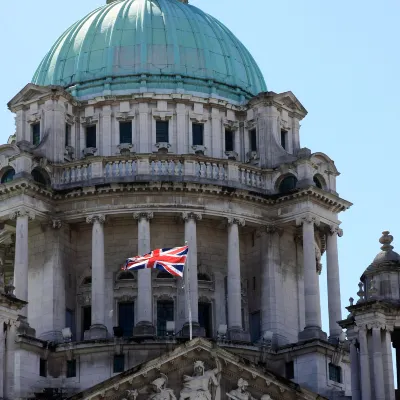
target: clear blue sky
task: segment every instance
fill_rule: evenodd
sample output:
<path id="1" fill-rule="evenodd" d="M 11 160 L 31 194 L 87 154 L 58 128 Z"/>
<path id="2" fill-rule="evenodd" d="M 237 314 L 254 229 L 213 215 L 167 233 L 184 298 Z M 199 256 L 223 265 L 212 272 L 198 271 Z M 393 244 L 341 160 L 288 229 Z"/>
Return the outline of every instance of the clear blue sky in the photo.
<path id="1" fill-rule="evenodd" d="M 383 230 L 391 230 L 400 251 L 400 229 L 398 205 L 400 192 L 398 180 L 399 125 L 400 59 L 399 50 L 400 28 L 400 2 L 396 0 L 383 0 L 379 2 L 368 0 L 308 0 L 304 1 L 286 0 L 189 0 L 195 5 L 219 19 L 229 27 L 251 51 L 264 74 L 269 90 L 279 92 L 291 90 L 310 113 L 302 123 L 301 146 L 327 153 L 335 162 L 342 175 L 338 179 L 338 191 L 342 197 L 354 203 L 350 210 L 341 215 L 344 236 L 339 242 L 343 306 L 348 305 L 348 297 L 356 297 L 358 278 L 380 250 L 378 240 Z M 5 104 L 29 82 L 42 58 L 63 31 L 90 11 L 104 4 L 106 0 L 36 0 L 32 1 L 4 1 L 1 6 L 2 22 L 0 26 L 2 53 L 0 68 L 2 80 L 0 99 L 1 141 L 5 142 L 8 136 L 14 132 L 14 119 Z M 325 274 L 321 278 L 321 291 L 323 298 L 324 328 L 328 330 Z"/>

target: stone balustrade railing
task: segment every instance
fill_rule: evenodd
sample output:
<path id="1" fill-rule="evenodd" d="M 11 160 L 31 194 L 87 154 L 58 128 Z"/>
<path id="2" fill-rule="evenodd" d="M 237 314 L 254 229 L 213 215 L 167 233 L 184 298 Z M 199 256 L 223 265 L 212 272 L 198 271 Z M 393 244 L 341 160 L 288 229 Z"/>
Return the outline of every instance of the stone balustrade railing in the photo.
<path id="1" fill-rule="evenodd" d="M 188 182 L 213 183 L 244 189 L 257 190 L 266 194 L 266 174 L 271 172 L 259 168 L 229 160 L 219 160 L 205 157 L 160 155 L 141 155 L 130 158 L 114 157 L 93 157 L 73 162 L 53 165 L 53 174 L 52 185 L 54 189 L 63 189 L 117 182 L 154 181 L 163 180 Z"/>

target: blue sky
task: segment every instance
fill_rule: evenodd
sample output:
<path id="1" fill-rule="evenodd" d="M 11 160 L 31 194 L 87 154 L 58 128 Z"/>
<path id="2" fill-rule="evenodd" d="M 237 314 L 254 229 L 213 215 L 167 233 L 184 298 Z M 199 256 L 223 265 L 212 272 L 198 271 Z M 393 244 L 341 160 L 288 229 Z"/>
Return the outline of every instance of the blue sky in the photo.
<path id="1" fill-rule="evenodd" d="M 396 0 L 384 0 L 380 2 L 369 0 L 338 0 L 334 2 L 319 0 L 296 1 L 282 0 L 190 0 L 191 4 L 196 5 L 222 21 L 241 39 L 255 57 L 265 77 L 269 90 L 279 92 L 292 90 L 309 112 L 301 127 L 301 145 L 315 151 L 325 152 L 333 159 L 342 175 L 338 179 L 338 191 L 342 197 L 354 203 L 350 210 L 341 215 L 344 236 L 339 241 L 343 307 L 348 305 L 348 297 L 356 297 L 358 278 L 380 250 L 378 240 L 383 230 L 391 230 L 400 251 L 400 230 L 398 206 L 399 186 L 396 176 L 398 168 L 397 155 L 399 151 L 399 117 L 400 57 L 398 53 L 400 2 Z M 106 0 L 70 0 L 66 1 L 36 0 L 4 2 L 1 7 L 2 19 L 0 34 L 3 55 L 0 70 L 2 85 L 0 92 L 0 139 L 3 143 L 14 130 L 14 119 L 5 104 L 29 82 L 42 58 L 61 33 L 74 22 L 90 11 L 104 4 Z M 327 329 L 326 275 L 322 274 L 321 281 L 322 303 L 325 329 Z"/>

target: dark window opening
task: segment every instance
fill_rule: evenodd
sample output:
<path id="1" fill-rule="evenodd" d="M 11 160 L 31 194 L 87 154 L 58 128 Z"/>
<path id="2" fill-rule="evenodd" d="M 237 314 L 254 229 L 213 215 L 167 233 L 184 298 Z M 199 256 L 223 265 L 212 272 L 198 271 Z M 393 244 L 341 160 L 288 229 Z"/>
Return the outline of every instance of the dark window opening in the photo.
<path id="1" fill-rule="evenodd" d="M 212 336 L 212 318 L 211 303 L 199 302 L 198 305 L 198 311 L 199 325 L 205 330 L 205 334 L 207 338 L 211 338 Z"/>
<path id="2" fill-rule="evenodd" d="M 205 281 L 210 282 L 212 281 L 209 275 L 208 275 L 204 273 L 198 273 L 198 281 Z"/>
<path id="3" fill-rule="evenodd" d="M 232 130 L 226 129 L 225 132 L 225 151 L 234 151 L 234 134 Z"/>
<path id="4" fill-rule="evenodd" d="M 35 182 L 46 186 L 50 184 L 49 180 L 45 175 L 45 173 L 40 170 L 36 168 L 31 172 L 31 175 L 32 177 Z"/>
<path id="5" fill-rule="evenodd" d="M 242 329 L 245 331 L 246 331 L 246 327 L 245 314 L 245 310 L 243 307 L 241 310 L 242 325 Z"/>
<path id="6" fill-rule="evenodd" d="M 43 377 L 47 377 L 47 360 L 40 358 L 39 373 L 40 376 Z"/>
<path id="7" fill-rule="evenodd" d="M 72 359 L 74 360 L 67 360 L 67 367 L 66 376 L 67 378 L 71 378 L 76 377 L 76 359 Z"/>
<path id="8" fill-rule="evenodd" d="M 166 336 L 167 332 L 166 329 L 166 325 L 167 321 L 174 321 L 174 302 L 172 301 L 166 300 L 164 301 L 158 301 L 157 304 L 157 335 L 160 336 Z"/>
<path id="9" fill-rule="evenodd" d="M 84 306 L 86 307 L 82 307 L 82 339 L 84 339 L 84 332 L 89 330 L 91 325 L 91 306 Z"/>
<path id="10" fill-rule="evenodd" d="M 157 279 L 174 279 L 174 277 L 169 273 L 165 271 L 160 271 L 157 275 Z"/>
<path id="11" fill-rule="evenodd" d="M 192 126 L 192 133 L 193 145 L 203 145 L 204 143 L 204 126 L 203 124 L 193 123 Z"/>
<path id="12" fill-rule="evenodd" d="M 1 183 L 6 183 L 11 182 L 14 178 L 15 174 L 15 170 L 13 169 L 9 169 L 2 175 L 1 179 Z"/>
<path id="13" fill-rule="evenodd" d="M 258 312 L 251 313 L 250 316 L 250 330 L 251 342 L 253 343 L 258 342 L 261 336 L 261 328 L 260 311 L 256 311 Z"/>
<path id="14" fill-rule="evenodd" d="M 169 141 L 169 122 L 167 121 L 156 121 L 156 142 L 159 143 L 168 143 Z"/>
<path id="15" fill-rule="evenodd" d="M 32 144 L 36 146 L 40 144 L 40 122 L 39 122 L 31 125 L 32 133 Z"/>
<path id="16" fill-rule="evenodd" d="M 86 148 L 96 148 L 96 125 L 86 126 Z"/>
<path id="17" fill-rule="evenodd" d="M 74 310 L 66 309 L 65 322 L 65 326 L 70 328 L 71 330 L 72 336 L 71 340 L 74 341 L 75 341 L 76 337 L 76 327 L 75 316 L 75 312 Z"/>
<path id="18" fill-rule="evenodd" d="M 279 186 L 279 192 L 283 194 L 286 193 L 287 193 L 295 189 L 296 189 L 297 182 L 297 178 L 295 176 L 291 175 L 283 179 Z"/>
<path id="19" fill-rule="evenodd" d="M 315 176 L 314 175 L 313 180 L 317 188 L 318 187 L 319 189 L 323 189 L 323 186 L 320 180 L 321 179 L 317 179 L 319 178 Z"/>
<path id="20" fill-rule="evenodd" d="M 119 125 L 120 139 L 120 143 L 126 143 L 131 144 L 132 142 L 132 121 L 128 121 L 126 122 L 120 122 Z"/>
<path id="21" fill-rule="evenodd" d="M 122 330 L 124 337 L 130 337 L 133 335 L 134 321 L 134 302 L 122 302 L 118 304 L 118 325 Z"/>
<path id="22" fill-rule="evenodd" d="M 91 285 L 92 283 L 92 277 L 90 276 L 86 277 L 85 277 L 82 282 L 82 285 Z"/>
<path id="23" fill-rule="evenodd" d="M 294 362 L 292 361 L 285 363 L 285 375 L 287 379 L 294 379 Z"/>
<path id="24" fill-rule="evenodd" d="M 341 371 L 341 367 L 339 366 L 337 366 L 331 363 L 329 363 L 329 378 L 330 380 L 338 383 L 342 383 Z"/>
<path id="25" fill-rule="evenodd" d="M 256 129 L 252 129 L 251 131 L 250 129 L 250 148 L 253 152 L 257 151 L 257 133 Z"/>
<path id="26" fill-rule="evenodd" d="M 124 364 L 125 359 L 124 354 L 117 354 L 119 355 L 114 355 L 113 364 L 113 373 L 120 373 L 124 372 Z"/>
<path id="27" fill-rule="evenodd" d="M 123 271 L 125 272 L 121 272 L 118 277 L 118 280 L 134 280 L 134 276 L 132 272 L 128 271 Z"/>
<path id="28" fill-rule="evenodd" d="M 287 144 L 288 132 L 285 130 L 281 130 L 281 146 L 286 150 L 287 150 L 287 146 L 288 142 Z"/>
<path id="29" fill-rule="evenodd" d="M 256 278 L 257 277 L 253 276 L 253 291 L 257 290 L 256 289 Z"/>
<path id="30" fill-rule="evenodd" d="M 70 146 L 71 142 L 71 125 L 69 125 L 68 122 L 65 126 L 65 146 Z"/>

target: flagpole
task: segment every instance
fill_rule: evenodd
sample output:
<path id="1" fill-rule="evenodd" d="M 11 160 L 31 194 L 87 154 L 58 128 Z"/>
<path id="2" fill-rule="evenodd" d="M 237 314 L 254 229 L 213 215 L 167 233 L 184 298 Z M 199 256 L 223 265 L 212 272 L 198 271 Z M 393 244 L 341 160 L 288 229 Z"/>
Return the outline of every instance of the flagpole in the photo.
<path id="1" fill-rule="evenodd" d="M 189 263 L 186 262 L 187 266 L 186 271 L 187 269 L 186 277 L 187 275 L 187 282 L 185 286 L 185 289 L 187 286 L 186 294 L 187 292 L 188 302 L 187 300 L 188 305 L 188 309 L 189 327 L 189 336 L 191 341 L 192 339 L 192 318 L 191 301 L 190 282 L 190 270 Z M 188 246 L 188 242 L 186 240 L 185 245 Z M 189 258 L 189 248 L 188 251 L 188 257 L 186 258 Z"/>

